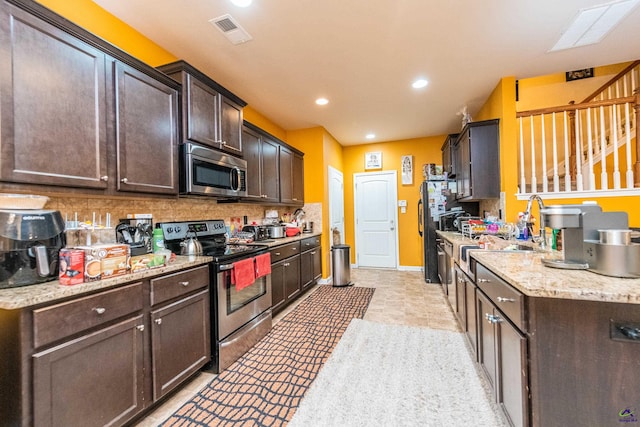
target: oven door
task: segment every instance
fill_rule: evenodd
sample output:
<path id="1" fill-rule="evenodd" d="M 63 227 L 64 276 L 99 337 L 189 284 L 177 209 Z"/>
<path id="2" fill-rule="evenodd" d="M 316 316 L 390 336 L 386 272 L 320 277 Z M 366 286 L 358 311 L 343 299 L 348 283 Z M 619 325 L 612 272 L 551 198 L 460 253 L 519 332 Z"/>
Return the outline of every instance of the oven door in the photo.
<path id="1" fill-rule="evenodd" d="M 267 275 L 256 279 L 254 283 L 238 291 L 232 283 L 233 262 L 228 264 L 221 264 L 217 269 L 218 273 L 216 278 L 217 306 L 218 340 L 221 341 L 262 313 L 270 309 L 272 304 L 271 287 L 271 275 Z"/>

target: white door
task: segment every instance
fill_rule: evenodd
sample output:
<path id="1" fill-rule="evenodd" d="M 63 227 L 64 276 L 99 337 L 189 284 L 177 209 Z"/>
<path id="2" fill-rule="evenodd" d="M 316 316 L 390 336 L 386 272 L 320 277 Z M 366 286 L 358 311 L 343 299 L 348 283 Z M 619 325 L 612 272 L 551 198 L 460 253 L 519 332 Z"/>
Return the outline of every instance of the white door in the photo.
<path id="1" fill-rule="evenodd" d="M 397 255 L 397 174 L 395 170 L 386 172 L 362 173 L 354 174 L 356 252 L 357 266 L 364 267 L 396 268 L 398 264 Z"/>
<path id="2" fill-rule="evenodd" d="M 330 239 L 331 245 L 335 244 L 333 237 L 335 229 L 340 239 L 338 243 L 344 243 L 345 230 L 344 229 L 344 191 L 343 176 L 342 172 L 329 166 L 328 168 L 329 182 L 329 209 Z"/>

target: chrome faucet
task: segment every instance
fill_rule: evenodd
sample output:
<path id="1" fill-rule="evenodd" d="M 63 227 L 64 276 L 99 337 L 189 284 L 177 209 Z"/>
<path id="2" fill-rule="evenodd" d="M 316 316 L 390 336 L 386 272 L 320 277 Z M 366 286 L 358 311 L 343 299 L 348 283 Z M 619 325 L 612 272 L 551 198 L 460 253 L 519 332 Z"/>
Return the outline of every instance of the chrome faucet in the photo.
<path id="1" fill-rule="evenodd" d="M 540 211 L 544 210 L 544 204 L 543 200 L 540 196 L 536 194 L 532 194 L 528 200 L 525 213 L 522 219 L 526 224 L 529 234 L 532 238 L 532 241 L 536 242 L 536 240 L 533 236 L 533 222 L 531 222 L 531 212 L 533 201 L 536 200 Z M 546 249 L 547 245 L 546 238 L 546 231 L 541 218 L 540 231 L 539 235 L 538 240 L 541 249 Z M 542 216 L 542 213 L 539 214 Z"/>

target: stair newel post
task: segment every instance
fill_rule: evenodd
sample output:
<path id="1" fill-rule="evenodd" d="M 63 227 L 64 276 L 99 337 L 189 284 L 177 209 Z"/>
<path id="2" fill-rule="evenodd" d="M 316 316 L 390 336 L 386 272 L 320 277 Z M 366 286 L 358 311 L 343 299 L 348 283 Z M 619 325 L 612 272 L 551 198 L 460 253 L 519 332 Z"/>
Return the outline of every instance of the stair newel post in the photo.
<path id="1" fill-rule="evenodd" d="M 634 165 L 634 187 L 640 187 L 640 146 L 639 142 L 640 130 L 640 126 L 638 125 L 640 118 L 640 88 L 636 88 L 634 91 L 635 101 L 634 99 L 635 122 L 636 132 L 635 139 L 636 161 Z"/>
<path id="2" fill-rule="evenodd" d="M 576 145 L 576 110 L 568 110 L 569 120 L 570 154 L 569 161 L 570 169 L 572 176 L 576 176 L 577 172 L 577 163 L 576 158 L 577 154 Z M 574 105 L 576 101 L 570 101 L 568 105 Z"/>

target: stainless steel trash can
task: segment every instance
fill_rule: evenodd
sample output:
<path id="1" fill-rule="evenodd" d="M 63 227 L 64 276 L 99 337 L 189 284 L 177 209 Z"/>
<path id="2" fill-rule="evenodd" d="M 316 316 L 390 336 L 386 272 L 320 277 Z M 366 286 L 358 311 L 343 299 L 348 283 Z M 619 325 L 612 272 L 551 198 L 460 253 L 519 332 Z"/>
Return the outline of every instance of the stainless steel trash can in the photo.
<path id="1" fill-rule="evenodd" d="M 333 286 L 348 286 L 352 285 L 350 278 L 350 245 L 333 245 L 331 249 L 332 255 L 332 266 Z"/>

